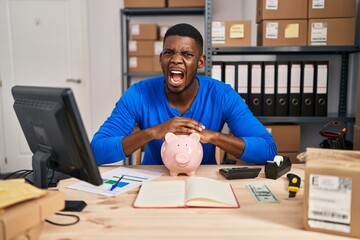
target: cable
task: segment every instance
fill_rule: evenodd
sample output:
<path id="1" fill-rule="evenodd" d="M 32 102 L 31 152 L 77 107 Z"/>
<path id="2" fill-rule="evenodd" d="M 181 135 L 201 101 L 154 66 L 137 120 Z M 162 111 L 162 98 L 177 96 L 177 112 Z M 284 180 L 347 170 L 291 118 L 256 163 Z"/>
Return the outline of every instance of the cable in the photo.
<path id="1" fill-rule="evenodd" d="M 55 214 L 57 215 L 69 217 L 75 218 L 75 221 L 71 223 L 57 223 L 53 221 L 46 219 L 44 220 L 47 222 L 54 225 L 59 226 L 69 226 L 74 225 L 80 221 L 80 217 L 76 215 L 72 214 L 56 213 Z"/>
<path id="2" fill-rule="evenodd" d="M 23 170 L 19 170 L 9 174 L 2 178 L 4 180 L 9 178 L 15 174 L 20 173 L 16 178 L 17 178 L 22 174 L 24 174 L 21 172 L 28 172 L 33 170 L 21 169 Z"/>

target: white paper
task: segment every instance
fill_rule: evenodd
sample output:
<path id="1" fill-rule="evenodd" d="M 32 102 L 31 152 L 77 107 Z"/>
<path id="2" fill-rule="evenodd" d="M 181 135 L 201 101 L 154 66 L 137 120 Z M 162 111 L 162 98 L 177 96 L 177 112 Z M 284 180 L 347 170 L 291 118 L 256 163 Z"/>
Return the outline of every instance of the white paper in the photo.
<path id="1" fill-rule="evenodd" d="M 278 32 L 279 26 L 278 22 L 267 22 L 266 25 L 266 36 L 264 36 L 268 39 L 277 39 L 278 37 Z"/>
<path id="2" fill-rule="evenodd" d="M 212 44 L 224 44 L 225 42 L 225 23 L 223 22 L 213 21 L 212 24 Z"/>
<path id="3" fill-rule="evenodd" d="M 106 196 L 116 196 L 122 193 L 124 193 L 141 186 L 142 182 L 151 181 L 159 177 L 165 173 L 156 172 L 147 170 L 135 169 L 123 167 L 120 167 L 113 170 L 108 171 L 100 175 L 103 180 L 103 184 L 99 186 L 95 186 L 86 182 L 81 181 L 72 185 L 66 186 L 69 188 L 78 190 L 88 192 L 99 194 Z M 124 176 L 121 181 L 123 183 L 129 183 L 125 186 L 121 187 L 117 187 L 111 191 L 110 190 L 113 184 L 112 182 L 116 181 L 120 176 Z"/>
<path id="4" fill-rule="evenodd" d="M 327 23 L 325 22 L 315 22 L 311 24 L 311 45 L 326 45 L 327 41 Z"/>

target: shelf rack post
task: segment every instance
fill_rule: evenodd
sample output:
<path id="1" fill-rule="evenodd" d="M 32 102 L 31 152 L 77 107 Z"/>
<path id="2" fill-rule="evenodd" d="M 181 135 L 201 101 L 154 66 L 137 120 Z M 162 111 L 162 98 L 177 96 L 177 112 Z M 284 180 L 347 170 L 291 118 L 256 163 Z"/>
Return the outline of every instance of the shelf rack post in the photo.
<path id="1" fill-rule="evenodd" d="M 207 76 L 211 76 L 212 56 L 212 8 L 212 0 L 206 0 L 205 3 L 205 22 L 204 20 L 205 25 L 204 29 L 205 29 L 205 54 L 206 58 L 205 69 L 205 75 Z"/>

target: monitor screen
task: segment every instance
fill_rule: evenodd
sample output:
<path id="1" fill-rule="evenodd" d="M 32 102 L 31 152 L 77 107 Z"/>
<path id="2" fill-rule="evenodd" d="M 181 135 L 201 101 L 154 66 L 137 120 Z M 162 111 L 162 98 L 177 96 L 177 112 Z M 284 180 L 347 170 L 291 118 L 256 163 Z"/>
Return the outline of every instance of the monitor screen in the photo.
<path id="1" fill-rule="evenodd" d="M 31 86 L 14 86 L 12 89 L 12 94 L 15 101 L 13 106 L 28 144 L 33 154 L 32 161 L 33 174 L 28 180 L 41 189 L 56 185 L 61 174 L 65 174 L 90 183 L 94 185 L 102 185 L 102 180 L 96 162 L 89 144 L 89 141 L 73 94 L 70 88 L 35 87 Z"/>

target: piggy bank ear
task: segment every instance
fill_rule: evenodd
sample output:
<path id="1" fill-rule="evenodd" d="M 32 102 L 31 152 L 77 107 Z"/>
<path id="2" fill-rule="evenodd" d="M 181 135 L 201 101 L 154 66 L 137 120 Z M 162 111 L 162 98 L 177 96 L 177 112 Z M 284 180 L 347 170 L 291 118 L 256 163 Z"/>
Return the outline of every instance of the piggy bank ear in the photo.
<path id="1" fill-rule="evenodd" d="M 177 138 L 175 134 L 171 132 L 168 132 L 165 136 L 165 141 L 169 143 L 170 142 Z"/>
<path id="2" fill-rule="evenodd" d="M 200 140 L 200 135 L 197 133 L 191 133 L 193 134 L 189 135 L 190 139 L 194 140 L 195 142 L 199 142 Z"/>

